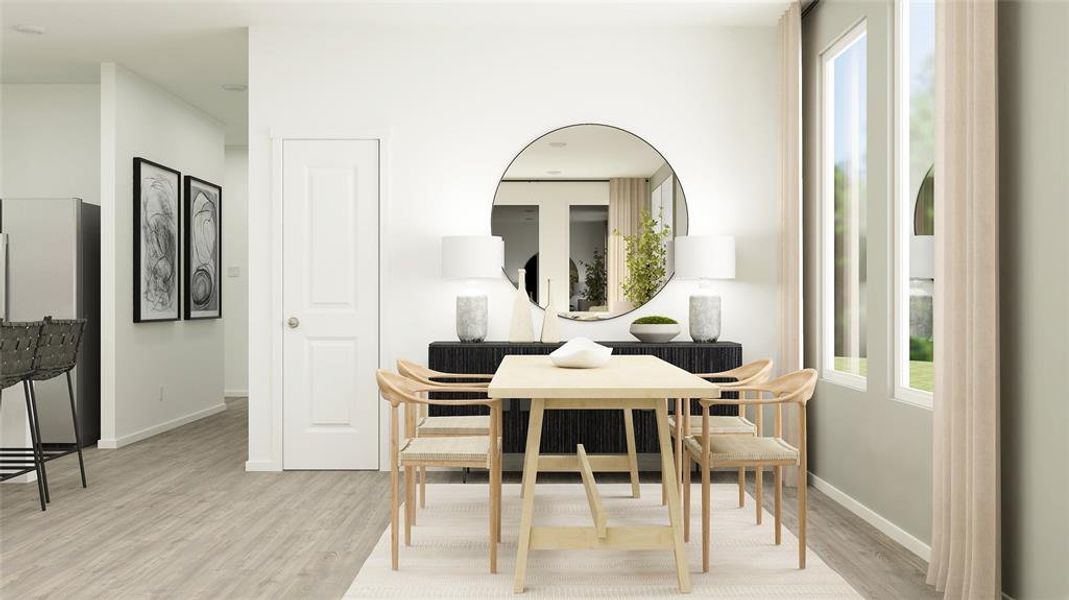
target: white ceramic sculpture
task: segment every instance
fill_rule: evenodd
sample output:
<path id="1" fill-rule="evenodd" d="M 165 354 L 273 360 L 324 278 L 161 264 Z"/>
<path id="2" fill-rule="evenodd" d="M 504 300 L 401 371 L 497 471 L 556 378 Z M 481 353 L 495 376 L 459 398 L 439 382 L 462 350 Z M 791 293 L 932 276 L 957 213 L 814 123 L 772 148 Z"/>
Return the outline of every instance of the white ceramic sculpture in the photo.
<path id="1" fill-rule="evenodd" d="M 600 345 L 586 338 L 574 338 L 550 354 L 550 358 L 555 366 L 566 368 L 593 368 L 600 367 L 606 364 L 612 355 L 612 348 Z"/>
<path id="2" fill-rule="evenodd" d="M 517 288 L 514 298 L 511 323 L 508 342 L 534 342 L 533 326 L 530 311 L 529 298 L 527 294 L 525 280 L 525 269 L 518 269 Z"/>
<path id="3" fill-rule="evenodd" d="M 547 278 L 547 293 L 548 299 L 543 320 L 540 338 L 542 343 L 556 343 L 560 341 L 560 332 L 559 317 L 553 299 L 551 284 L 552 280 Z"/>

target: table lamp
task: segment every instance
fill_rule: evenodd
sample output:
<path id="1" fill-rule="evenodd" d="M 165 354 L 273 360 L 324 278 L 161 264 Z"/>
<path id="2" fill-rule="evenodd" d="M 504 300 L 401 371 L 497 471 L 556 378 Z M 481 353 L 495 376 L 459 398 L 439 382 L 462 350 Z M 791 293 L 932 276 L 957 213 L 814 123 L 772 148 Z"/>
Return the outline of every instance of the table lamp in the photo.
<path id="1" fill-rule="evenodd" d="M 730 236 L 681 236 L 675 238 L 675 276 L 682 280 L 701 280 L 700 289 L 690 296 L 689 305 L 689 328 L 691 338 L 696 342 L 707 342 L 716 341 L 720 335 L 721 311 L 721 298 L 710 289 L 712 279 L 735 279 L 735 238 Z"/>
<path id="2" fill-rule="evenodd" d="M 458 337 L 462 342 L 481 342 L 486 338 L 488 322 L 487 296 L 484 290 L 475 287 L 474 281 L 478 279 L 498 279 L 502 273 L 504 250 L 502 238 L 497 236 L 447 236 L 442 238 L 442 277 L 446 279 L 459 279 L 468 282 L 456 298 L 456 329 Z"/>

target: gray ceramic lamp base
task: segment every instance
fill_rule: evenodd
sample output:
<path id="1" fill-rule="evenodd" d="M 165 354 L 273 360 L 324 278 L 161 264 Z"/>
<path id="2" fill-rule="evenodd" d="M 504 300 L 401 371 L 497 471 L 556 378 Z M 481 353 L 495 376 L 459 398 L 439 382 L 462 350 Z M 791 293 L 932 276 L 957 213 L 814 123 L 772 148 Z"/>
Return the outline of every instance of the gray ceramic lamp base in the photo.
<path id="1" fill-rule="evenodd" d="M 714 342 L 720 337 L 721 313 L 721 298 L 715 295 L 699 293 L 691 296 L 689 302 L 689 330 L 692 340 L 696 342 Z"/>
<path id="2" fill-rule="evenodd" d="M 463 342 L 481 342 L 486 339 L 488 322 L 487 296 L 481 292 L 470 292 L 456 296 L 456 329 L 459 340 Z"/>

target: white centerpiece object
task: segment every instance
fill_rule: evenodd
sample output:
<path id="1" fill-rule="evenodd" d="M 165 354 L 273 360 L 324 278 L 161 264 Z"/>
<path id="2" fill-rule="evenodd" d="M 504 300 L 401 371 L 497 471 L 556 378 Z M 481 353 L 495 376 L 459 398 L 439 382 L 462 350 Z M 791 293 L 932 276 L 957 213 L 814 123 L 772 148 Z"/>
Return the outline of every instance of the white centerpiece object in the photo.
<path id="1" fill-rule="evenodd" d="M 604 366 L 612 355 L 612 348 L 600 345 L 586 338 L 581 337 L 572 339 L 550 354 L 550 358 L 555 366 L 565 368 L 594 368 Z"/>

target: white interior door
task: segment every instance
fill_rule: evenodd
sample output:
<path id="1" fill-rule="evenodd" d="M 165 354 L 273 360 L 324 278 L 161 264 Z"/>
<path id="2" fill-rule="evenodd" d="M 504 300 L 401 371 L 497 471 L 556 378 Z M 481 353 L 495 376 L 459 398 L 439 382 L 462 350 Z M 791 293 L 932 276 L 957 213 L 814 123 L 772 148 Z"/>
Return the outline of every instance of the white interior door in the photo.
<path id="1" fill-rule="evenodd" d="M 380 403 L 374 376 L 378 361 L 378 264 L 379 144 L 377 140 L 287 140 L 283 142 L 283 270 L 284 386 L 283 469 L 379 469 L 378 412 Z"/>

